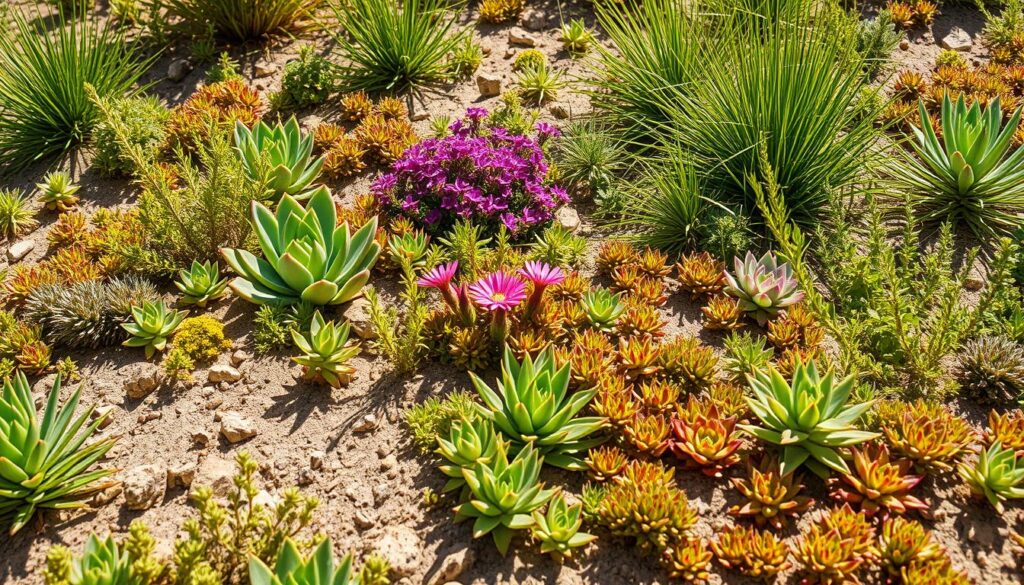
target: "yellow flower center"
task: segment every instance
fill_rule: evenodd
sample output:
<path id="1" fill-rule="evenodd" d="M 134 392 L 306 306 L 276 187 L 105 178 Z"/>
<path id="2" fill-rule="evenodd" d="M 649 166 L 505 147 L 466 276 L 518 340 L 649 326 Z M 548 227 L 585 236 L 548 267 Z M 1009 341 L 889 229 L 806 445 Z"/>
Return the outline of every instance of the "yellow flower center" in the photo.
<path id="1" fill-rule="evenodd" d="M 503 293 L 497 292 L 492 295 L 492 300 L 498 302 L 504 301 L 506 299 L 506 295 Z"/>

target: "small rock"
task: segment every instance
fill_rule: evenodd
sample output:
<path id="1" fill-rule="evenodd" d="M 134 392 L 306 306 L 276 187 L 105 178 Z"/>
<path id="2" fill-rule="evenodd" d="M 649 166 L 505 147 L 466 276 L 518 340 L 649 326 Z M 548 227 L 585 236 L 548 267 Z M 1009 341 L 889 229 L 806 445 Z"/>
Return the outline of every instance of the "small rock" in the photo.
<path id="1" fill-rule="evenodd" d="M 193 432 L 191 436 L 193 443 L 200 446 L 205 446 L 209 444 L 214 438 L 213 434 L 206 430 L 199 430 Z"/>
<path id="2" fill-rule="evenodd" d="M 99 419 L 103 419 L 99 426 L 100 430 L 109 426 L 114 420 L 116 413 L 119 409 L 115 406 L 111 405 L 102 405 L 93 410 L 92 417 L 94 420 Z"/>
<path id="3" fill-rule="evenodd" d="M 250 420 L 243 417 L 238 412 L 229 411 L 222 414 L 220 430 L 221 435 L 231 443 L 237 443 L 256 436 L 258 433 L 255 423 Z"/>
<path id="4" fill-rule="evenodd" d="M 899 48 L 904 51 L 905 51 L 909 50 L 910 46 L 910 42 L 906 39 L 905 38 L 899 42 Z"/>
<path id="5" fill-rule="evenodd" d="M 151 464 L 133 468 L 127 472 L 122 483 L 126 506 L 132 510 L 144 510 L 149 509 L 163 500 L 167 484 L 166 471 L 162 468 Z"/>
<path id="6" fill-rule="evenodd" d="M 232 365 L 236 368 L 249 359 L 250 359 L 250 355 L 242 349 L 238 349 L 231 354 L 230 359 Z"/>
<path id="7" fill-rule="evenodd" d="M 190 487 L 191 491 L 198 487 L 209 487 L 216 496 L 224 497 L 233 491 L 233 477 L 236 471 L 236 467 L 233 461 L 216 456 L 209 456 L 200 464 Z"/>
<path id="8" fill-rule="evenodd" d="M 276 66 L 269 64 L 257 64 L 254 69 L 255 77 L 260 78 L 268 77 L 274 74 L 277 70 Z"/>
<path id="9" fill-rule="evenodd" d="M 377 337 L 370 318 L 370 304 L 368 300 L 363 297 L 359 297 L 350 302 L 343 313 L 342 316 L 350 322 L 352 330 L 361 338 L 368 340 L 376 339 Z"/>
<path id="10" fill-rule="evenodd" d="M 482 97 L 492 97 L 500 95 L 502 90 L 502 85 L 501 78 L 491 74 L 483 73 L 479 73 L 476 78 L 477 87 L 479 92 Z"/>
<path id="11" fill-rule="evenodd" d="M 523 14 L 521 19 L 524 27 L 528 30 L 533 31 L 539 31 L 547 28 L 548 20 L 544 13 L 539 10 L 529 9 Z"/>
<path id="12" fill-rule="evenodd" d="M 223 404 L 224 400 L 223 396 L 215 396 L 206 402 L 205 406 L 207 410 L 215 410 Z"/>
<path id="13" fill-rule="evenodd" d="M 312 469 L 306 468 L 300 471 L 297 478 L 297 484 L 300 486 L 307 486 L 312 484 L 315 482 L 316 474 Z"/>
<path id="14" fill-rule="evenodd" d="M 977 291 L 981 290 L 984 286 L 984 282 L 979 279 L 973 278 L 968 278 L 965 282 L 964 286 L 966 290 L 971 291 Z"/>
<path id="15" fill-rule="evenodd" d="M 371 488 L 375 506 L 380 507 L 389 498 L 393 490 L 393 488 L 384 484 L 378 484 Z"/>
<path id="16" fill-rule="evenodd" d="M 198 466 L 195 461 L 189 461 L 167 470 L 167 483 L 168 487 L 173 487 L 178 484 L 186 488 L 190 487 L 196 477 Z"/>
<path id="17" fill-rule="evenodd" d="M 397 458 L 392 454 L 383 459 L 380 464 L 380 470 L 386 471 L 395 468 L 397 465 Z"/>
<path id="18" fill-rule="evenodd" d="M 144 424 L 154 420 L 159 420 L 162 416 L 162 412 L 156 411 L 150 411 L 143 413 L 139 414 L 136 421 L 140 424 Z"/>
<path id="19" fill-rule="evenodd" d="M 576 232 L 580 226 L 580 218 L 578 212 L 571 207 L 565 206 L 555 212 L 556 221 L 561 227 L 570 232 Z"/>
<path id="20" fill-rule="evenodd" d="M 473 550 L 470 546 L 463 546 L 457 550 L 448 552 L 444 558 L 440 563 L 438 570 L 427 580 L 427 585 L 439 585 L 446 584 L 451 582 L 469 569 L 473 564 L 475 560 L 475 554 Z"/>
<path id="21" fill-rule="evenodd" d="M 554 104 L 549 107 L 549 110 L 556 119 L 563 120 L 570 118 L 570 113 L 563 105 L 559 104 Z"/>
<path id="22" fill-rule="evenodd" d="M 281 503 L 281 498 L 265 490 L 261 490 L 253 497 L 253 503 L 264 507 L 270 509 L 276 508 Z"/>
<path id="23" fill-rule="evenodd" d="M 386 529 L 382 536 L 374 543 L 370 542 L 369 550 L 374 551 L 390 561 L 392 570 L 397 577 L 413 576 L 418 568 L 423 557 L 423 544 L 420 538 L 412 528 L 404 526 L 393 526 Z"/>
<path id="24" fill-rule="evenodd" d="M 972 39 L 969 33 L 962 28 L 954 26 L 946 36 L 942 38 L 940 43 L 943 48 L 958 51 L 969 51 L 973 43 Z"/>
<path id="25" fill-rule="evenodd" d="M 216 364 L 211 366 L 208 372 L 208 379 L 210 383 L 229 382 L 236 382 L 240 380 L 242 376 L 240 372 L 235 367 L 224 364 Z"/>
<path id="26" fill-rule="evenodd" d="M 521 30 L 511 29 L 508 34 L 508 42 L 512 45 L 524 47 L 535 47 L 536 41 L 530 36 Z"/>
<path id="27" fill-rule="evenodd" d="M 173 82 L 182 82 L 193 69 L 193 65 L 186 59 L 178 59 L 171 62 L 168 67 L 167 78 Z"/>
<path id="28" fill-rule="evenodd" d="M 365 511 L 361 510 L 355 513 L 354 518 L 354 522 L 357 528 L 365 530 L 373 527 L 377 524 L 375 518 L 371 517 L 371 514 Z"/>
<path id="29" fill-rule="evenodd" d="M 358 433 L 371 431 L 377 428 L 378 424 L 376 416 L 372 414 L 367 414 L 353 427 L 353 431 Z"/>
<path id="30" fill-rule="evenodd" d="M 91 502 L 94 507 L 101 507 L 110 503 L 123 493 L 123 487 L 121 484 L 117 484 L 99 492 L 94 495 Z"/>
<path id="31" fill-rule="evenodd" d="M 35 243 L 31 240 L 21 240 L 11 245 L 7 251 L 7 257 L 9 262 L 13 264 L 21 260 L 30 252 L 35 248 Z"/>
<path id="32" fill-rule="evenodd" d="M 161 368 L 154 363 L 146 362 L 139 362 L 130 366 L 130 371 L 121 373 L 127 380 L 124 385 L 125 391 L 129 398 L 134 399 L 141 399 L 148 395 L 158 387 L 163 380 L 163 372 Z"/>
<path id="33" fill-rule="evenodd" d="M 317 471 L 323 468 L 324 461 L 326 457 L 325 453 L 321 451 L 315 451 L 310 454 L 310 468 L 315 471 Z"/>

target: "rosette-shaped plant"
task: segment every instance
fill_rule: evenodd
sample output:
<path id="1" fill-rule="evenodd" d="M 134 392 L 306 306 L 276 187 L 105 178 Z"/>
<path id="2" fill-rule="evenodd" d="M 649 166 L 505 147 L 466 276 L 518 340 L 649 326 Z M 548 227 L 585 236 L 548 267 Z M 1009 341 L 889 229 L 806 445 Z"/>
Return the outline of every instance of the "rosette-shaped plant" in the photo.
<path id="1" fill-rule="evenodd" d="M 725 264 L 705 252 L 682 256 L 676 266 L 678 273 L 678 279 L 682 288 L 690 293 L 693 300 L 705 295 L 715 295 L 721 292 L 725 285 Z"/>
<path id="2" fill-rule="evenodd" d="M 897 516 L 893 516 L 885 521 L 881 528 L 880 547 L 880 555 L 882 563 L 891 575 L 898 575 L 902 568 L 916 562 L 929 562 L 942 557 L 944 552 L 941 546 L 934 542 L 931 535 L 920 523 Z"/>
<path id="3" fill-rule="evenodd" d="M 258 202 L 253 202 L 250 221 L 265 257 L 260 258 L 245 250 L 224 248 L 220 251 L 227 262 L 240 276 L 232 281 L 230 286 L 239 296 L 257 304 L 288 305 L 304 301 L 319 306 L 344 303 L 356 297 L 369 279 L 370 271 L 379 256 L 381 246 L 375 239 L 377 224 L 376 216 L 353 234 L 347 223 L 337 226 L 337 211 L 329 191 L 321 186 L 312 193 L 305 208 L 288 194 L 281 198 L 275 214 Z"/>
<path id="4" fill-rule="evenodd" d="M 786 263 L 780 264 L 774 254 L 767 252 L 758 260 L 749 250 L 744 259 L 734 258 L 734 274 L 725 273 L 726 284 L 725 292 L 738 300 L 740 308 L 754 318 L 762 325 L 788 307 L 803 299 L 804 293 L 799 290 L 797 279 L 793 276 L 791 267 Z"/>
<path id="5" fill-rule="evenodd" d="M 705 582 L 709 575 L 708 570 L 710 566 L 713 556 L 705 540 L 699 538 L 689 538 L 681 542 L 674 543 L 662 553 L 661 561 L 670 578 L 686 582 Z"/>
<path id="6" fill-rule="evenodd" d="M 743 526 L 733 526 L 725 529 L 720 533 L 717 540 L 711 543 L 711 547 L 720 564 L 749 576 L 769 581 L 782 572 L 787 570 L 791 565 L 787 560 L 790 551 L 786 543 L 770 532 Z"/>
<path id="7" fill-rule="evenodd" d="M 349 360 L 360 353 L 360 344 L 349 344 L 350 325 L 347 321 L 339 326 L 332 321 L 325 322 L 318 309 L 313 315 L 308 333 L 303 333 L 296 328 L 291 330 L 294 343 L 303 354 L 292 359 L 303 367 L 305 380 L 324 382 L 335 388 L 347 385 L 355 374 L 355 368 L 347 364 Z"/>
<path id="8" fill-rule="evenodd" d="M 156 351 L 162 351 L 166 346 L 168 339 L 174 332 L 188 313 L 188 311 L 169 310 L 163 300 L 155 302 L 144 302 L 142 306 L 133 306 L 131 310 L 133 322 L 125 323 L 121 325 L 131 336 L 123 345 L 127 347 L 144 347 L 146 359 L 151 358 Z"/>
<path id="9" fill-rule="evenodd" d="M 626 466 L 629 461 L 624 451 L 617 447 L 613 446 L 601 446 L 590 450 L 585 462 L 589 470 L 589 475 L 596 481 L 603 482 L 617 476 Z"/>
<path id="10" fill-rule="evenodd" d="M 204 309 L 208 303 L 224 296 L 228 284 L 227 279 L 220 277 L 220 268 L 217 262 L 210 262 L 200 263 L 194 260 L 189 269 L 179 271 L 179 280 L 174 283 L 183 294 L 181 302 L 187 305 L 195 305 Z"/>
<path id="11" fill-rule="evenodd" d="M 568 505 L 560 492 L 549 501 L 546 512 L 542 515 L 539 511 L 534 511 L 532 515 L 535 523 L 532 529 L 532 537 L 541 544 L 541 552 L 549 554 L 557 562 L 572 558 L 573 549 L 580 548 L 596 540 L 597 536 L 580 531 L 582 520 L 581 516 L 582 504 Z"/>
<path id="12" fill-rule="evenodd" d="M 793 552 L 799 562 L 808 583 L 834 584 L 859 582 L 855 574 L 863 565 L 874 560 L 878 553 L 875 543 L 876 535 L 873 527 L 863 514 L 855 513 L 849 506 L 845 505 L 822 517 L 806 531 Z"/>
<path id="13" fill-rule="evenodd" d="M 570 363 L 556 368 L 553 351 L 549 346 L 534 359 L 526 355 L 522 362 L 517 361 L 510 348 L 506 346 L 502 363 L 502 377 L 497 383 L 496 390 L 491 388 L 480 378 L 471 372 L 470 377 L 484 404 L 477 407 L 481 416 L 490 420 L 518 448 L 532 444 L 540 451 L 547 463 L 570 470 L 586 470 L 585 465 L 576 455 L 603 442 L 604 438 L 588 438 L 605 424 L 605 419 L 598 417 L 577 417 L 596 394 L 596 389 L 581 390 L 569 395 Z"/>
<path id="14" fill-rule="evenodd" d="M 1003 513 L 1003 500 L 1024 498 L 1024 458 L 1017 458 L 1013 449 L 1006 449 L 997 441 L 980 453 L 977 463 L 972 467 L 962 464 L 959 469 L 960 474 L 974 494 L 985 498 L 999 513 Z"/>
<path id="15" fill-rule="evenodd" d="M 627 305 L 622 301 L 623 293 L 612 293 L 604 288 L 597 288 L 586 293 L 583 297 L 581 304 L 584 309 L 588 323 L 596 329 L 603 332 L 610 332 L 614 330 L 616 321 L 625 310 Z"/>
<path id="16" fill-rule="evenodd" d="M 943 405 L 919 400 L 909 404 L 899 401 L 889 403 L 883 402 L 878 409 L 881 429 L 893 450 L 903 457 L 910 459 L 920 471 L 947 470 L 967 452 L 974 439 L 974 432 L 968 422 L 948 411 Z"/>
<path id="17" fill-rule="evenodd" d="M 452 422 L 449 432 L 449 438 L 437 437 L 438 448 L 436 452 L 449 462 L 438 467 L 449 479 L 443 489 L 445 493 L 466 485 L 461 469 L 472 467 L 480 463 L 487 464 L 496 454 L 499 443 L 505 443 L 495 431 L 491 422 L 487 419 L 474 416 L 471 420 L 461 419 Z"/>
<path id="18" fill-rule="evenodd" d="M 236 147 L 246 174 L 252 179 L 263 183 L 275 200 L 286 194 L 303 200 L 303 192 L 319 174 L 324 161 L 322 157 L 311 161 L 313 135 L 303 135 L 294 115 L 283 125 L 279 123 L 272 127 L 261 121 L 256 123 L 250 131 L 243 123 L 236 121 L 234 135 Z"/>
<path id="19" fill-rule="evenodd" d="M 117 440 L 114 436 L 87 443 L 107 418 L 104 414 L 91 421 L 93 407 L 75 417 L 81 391 L 77 389 L 63 405 L 59 405 L 60 377 L 55 381 L 41 417 L 38 413 L 28 380 L 19 372 L 4 382 L 0 405 L 0 520 L 9 521 L 12 535 L 24 527 L 39 508 L 68 509 L 85 507 L 85 499 L 117 483 L 105 480 L 113 470 L 90 468 L 106 454 Z"/>
<path id="20" fill-rule="evenodd" d="M 739 461 L 738 450 L 743 443 L 735 431 L 736 419 L 732 417 L 721 417 L 715 405 L 711 405 L 704 414 L 699 414 L 692 420 L 682 420 L 675 417 L 671 422 L 672 435 L 669 441 L 669 447 L 676 456 L 701 469 L 704 474 L 713 477 L 721 477 L 723 470 Z"/>
<path id="21" fill-rule="evenodd" d="M 656 463 L 633 461 L 607 490 L 597 509 L 597 519 L 602 525 L 607 526 L 613 535 L 635 538 L 637 546 L 644 552 L 661 551 L 674 543 L 683 542 L 689 530 L 697 522 L 697 514 L 689 505 L 685 492 L 677 487 L 673 479 L 674 469 L 667 469 Z"/>
<path id="22" fill-rule="evenodd" d="M 988 419 L 988 427 L 984 436 L 987 445 L 998 441 L 1006 448 L 1017 451 L 1018 457 L 1024 457 L 1024 412 L 1020 408 L 1001 414 L 995 410 L 990 411 Z"/>
<path id="23" fill-rule="evenodd" d="M 839 500 L 859 505 L 864 514 L 870 517 L 880 512 L 902 514 L 912 509 L 927 510 L 927 504 L 908 492 L 924 478 L 910 473 L 913 463 L 906 459 L 891 461 L 888 448 L 883 444 L 869 444 L 862 449 L 852 448 L 854 468 L 852 473 L 844 474 L 837 478 L 830 478 L 834 497 Z M 847 489 L 840 484 L 844 483 L 852 489 Z"/>
<path id="24" fill-rule="evenodd" d="M 167 567 L 164 563 L 154 557 L 153 553 L 156 543 L 145 524 L 139 519 L 130 525 L 129 533 L 122 543 L 118 543 L 110 536 L 101 541 L 94 533 L 90 535 L 80 556 L 76 556 L 66 547 L 59 545 L 54 546 L 47 552 L 47 567 L 43 576 L 45 585 L 148 585 L 159 582 Z"/>
<path id="25" fill-rule="evenodd" d="M 462 471 L 469 493 L 468 500 L 455 509 L 457 519 L 474 518 L 473 535 L 475 539 L 490 533 L 498 549 L 503 555 L 507 552 L 514 531 L 531 528 L 535 522 L 532 514 L 552 498 L 554 490 L 546 490 L 538 480 L 543 461 L 532 444 L 522 448 L 510 464 L 504 443 L 499 443 L 493 457 L 486 463 L 479 463 Z"/>
<path id="26" fill-rule="evenodd" d="M 74 184 L 67 172 L 56 171 L 47 174 L 40 183 L 36 183 L 36 188 L 40 191 L 39 200 L 47 210 L 63 212 L 75 206 L 79 200 L 77 194 L 80 187 Z"/>
<path id="27" fill-rule="evenodd" d="M 878 433 L 858 430 L 855 425 L 862 415 L 871 408 L 872 402 L 846 405 L 855 381 L 852 375 L 836 382 L 831 369 L 821 378 L 813 361 L 805 364 L 798 360 L 791 385 L 773 366 L 766 371 L 758 371 L 748 378 L 754 397 L 747 399 L 751 409 L 764 426 L 739 425 L 741 429 L 766 442 L 777 445 L 781 448 L 781 472 L 786 475 L 805 463 L 818 476 L 827 477 L 830 469 L 849 474 L 849 469 L 836 449 L 861 443 L 879 437 Z"/>
<path id="28" fill-rule="evenodd" d="M 747 466 L 747 478 L 730 478 L 734 486 L 747 500 L 742 506 L 734 506 L 729 510 L 729 514 L 740 517 L 751 516 L 759 526 L 767 524 L 776 529 L 783 529 L 789 516 L 794 517 L 810 508 L 814 501 L 809 497 L 797 495 L 803 488 L 801 476 L 790 473 L 784 475 L 780 473 L 778 461 L 773 457 L 764 457 L 756 467 L 748 459 Z"/>
<path id="29" fill-rule="evenodd" d="M 251 557 L 249 563 L 249 578 L 251 585 L 358 585 L 359 580 L 352 567 L 352 555 L 346 555 L 338 565 L 334 556 L 330 538 L 324 539 L 307 559 L 303 559 L 300 551 L 292 539 L 287 537 L 272 569 L 256 556 Z"/>

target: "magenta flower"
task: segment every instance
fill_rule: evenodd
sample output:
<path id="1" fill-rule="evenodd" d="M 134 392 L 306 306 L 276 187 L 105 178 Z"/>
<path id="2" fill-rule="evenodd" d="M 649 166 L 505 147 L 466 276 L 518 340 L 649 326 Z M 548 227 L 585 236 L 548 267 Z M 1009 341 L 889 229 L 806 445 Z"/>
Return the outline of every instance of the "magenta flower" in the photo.
<path id="1" fill-rule="evenodd" d="M 492 319 L 490 327 L 492 338 L 498 344 L 504 343 L 508 330 L 508 324 L 507 313 L 521 303 L 526 297 L 526 283 L 512 275 L 500 271 L 491 274 L 478 281 L 469 287 L 469 294 L 473 301 L 481 308 L 491 313 Z"/>
<path id="2" fill-rule="evenodd" d="M 449 263 L 436 266 L 417 280 L 417 285 L 426 288 L 435 288 L 439 290 L 445 303 L 450 307 L 452 311 L 458 312 L 459 309 L 458 302 L 452 289 L 451 283 L 458 269 L 458 261 L 454 261 Z"/>
<path id="3" fill-rule="evenodd" d="M 565 280 L 565 274 L 560 268 L 538 261 L 527 261 L 519 273 L 529 280 L 533 285 L 533 289 L 528 300 L 525 313 L 527 317 L 533 315 L 534 311 L 540 306 L 545 288 L 549 286 L 558 284 Z"/>
<path id="4" fill-rule="evenodd" d="M 491 274 L 478 281 L 469 287 L 469 292 L 472 299 L 480 308 L 490 312 L 511 310 L 521 303 L 526 297 L 526 288 L 524 282 L 513 275 L 500 271 Z"/>

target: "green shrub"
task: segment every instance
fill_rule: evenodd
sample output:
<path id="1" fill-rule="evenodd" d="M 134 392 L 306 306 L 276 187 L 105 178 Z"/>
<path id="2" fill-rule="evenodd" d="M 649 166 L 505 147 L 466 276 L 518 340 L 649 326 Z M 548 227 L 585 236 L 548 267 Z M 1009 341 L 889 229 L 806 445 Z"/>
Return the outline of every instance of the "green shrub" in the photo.
<path id="1" fill-rule="evenodd" d="M 222 52 L 217 62 L 212 65 L 207 71 L 205 77 L 207 83 L 214 84 L 234 79 L 239 80 L 243 79 L 239 71 L 239 63 L 230 57 L 230 53 Z"/>
<path id="2" fill-rule="evenodd" d="M 750 228 L 751 222 L 750 217 L 742 213 L 712 207 L 708 212 L 701 232 L 703 237 L 699 243 L 699 247 L 720 259 L 727 261 L 738 256 L 742 256 L 744 252 L 754 247 L 754 237 Z"/>
<path id="3" fill-rule="evenodd" d="M 466 37 L 462 44 L 455 47 L 449 55 L 448 60 L 448 66 L 451 78 L 456 80 L 468 78 L 477 71 L 484 57 L 483 50 L 481 46 L 470 36 Z"/>
<path id="4" fill-rule="evenodd" d="M 629 229 L 629 238 L 638 244 L 651 246 L 674 253 L 678 253 L 692 246 L 698 239 L 702 219 L 707 207 L 704 194 L 704 189 L 695 167 L 681 148 L 670 151 L 665 159 L 649 166 L 637 186 L 626 191 L 622 216 L 618 224 Z"/>
<path id="5" fill-rule="evenodd" d="M 905 37 L 904 32 L 896 28 L 892 20 L 891 13 L 887 10 L 881 10 L 875 19 L 863 19 L 858 24 L 856 42 L 856 49 L 864 57 L 864 69 L 869 78 L 874 78 L 878 73 L 890 60 L 891 54 Z"/>
<path id="6" fill-rule="evenodd" d="M 224 337 L 224 324 L 212 317 L 206 315 L 184 319 L 174 334 L 170 348 L 163 364 L 163 368 L 172 378 L 187 379 L 198 363 L 209 362 L 216 359 L 218 355 L 232 346 L 232 341 Z"/>
<path id="7" fill-rule="evenodd" d="M 609 130 L 590 120 L 582 122 L 571 122 L 563 131 L 563 135 L 555 140 L 552 155 L 557 165 L 561 184 L 572 190 L 574 196 L 592 198 L 600 203 L 611 195 L 612 187 L 618 177 L 624 173 L 628 167 L 624 143 Z"/>
<path id="8" fill-rule="evenodd" d="M 266 353 L 286 347 L 290 344 L 289 328 L 286 322 L 288 310 L 284 307 L 269 305 L 261 305 L 257 311 L 253 326 L 253 341 L 255 350 L 260 353 Z"/>
<path id="9" fill-rule="evenodd" d="M 281 90 L 271 96 L 271 105 L 277 109 L 303 108 L 324 103 L 335 89 L 335 75 L 333 65 L 322 56 L 316 53 L 314 45 L 301 46 L 298 58 L 287 63 L 284 68 Z"/>
<path id="10" fill-rule="evenodd" d="M 44 572 L 44 585 L 80 585 L 104 583 L 111 585 L 148 585 L 158 583 L 160 578 L 165 574 L 167 567 L 153 556 L 156 543 L 145 524 L 139 519 L 130 524 L 128 536 L 121 542 L 117 542 L 110 536 L 101 541 L 95 534 L 91 534 L 85 545 L 82 555 L 75 557 L 68 548 L 61 545 L 54 546 L 47 552 L 47 567 Z"/>
<path id="11" fill-rule="evenodd" d="M 456 27 L 458 4 L 453 5 L 447 0 L 406 0 L 400 4 L 395 0 L 353 0 L 344 6 L 336 6 L 335 11 L 343 34 L 335 35 L 344 64 L 339 71 L 339 83 L 349 91 L 362 90 L 373 93 L 396 93 L 419 90 L 442 83 L 448 78 L 449 69 L 446 57 L 464 43 L 465 33 Z"/>
<path id="12" fill-rule="evenodd" d="M 171 112 L 154 97 L 137 97 L 116 98 L 106 101 L 106 109 L 100 118 L 93 133 L 92 144 L 95 148 L 94 167 L 105 174 L 134 176 L 140 171 L 122 145 L 112 127 L 117 124 L 121 129 L 124 142 L 138 148 L 143 154 L 146 160 L 154 160 L 166 136 L 165 127 Z"/>
<path id="13" fill-rule="evenodd" d="M 323 4 L 323 0 L 162 0 L 170 15 L 182 19 L 188 28 L 202 33 L 211 28 L 217 35 L 238 41 L 254 40 L 268 35 L 292 32 L 303 29 L 309 25 L 317 9 Z"/>
<path id="14" fill-rule="evenodd" d="M 94 19 L 83 18 L 64 24 L 60 18 L 54 32 L 39 32 L 19 9 L 11 12 L 12 34 L 0 34 L 0 159 L 9 170 L 17 170 L 35 161 L 64 154 L 87 139 L 98 120 L 98 108 L 85 91 L 88 84 L 100 97 L 120 97 L 129 91 L 153 61 L 154 56 L 142 58 L 136 44 L 127 40 L 124 27 L 100 26 Z"/>
<path id="15" fill-rule="evenodd" d="M 35 228 L 39 222 L 34 218 L 35 212 L 32 206 L 32 201 L 23 191 L 15 189 L 0 189 L 0 236 L 12 240 L 22 233 Z"/>
<path id="16" fill-rule="evenodd" d="M 437 448 L 437 437 L 448 437 L 451 424 L 456 420 L 470 420 L 476 417 L 474 404 L 475 400 L 471 393 L 464 391 L 457 391 L 450 394 L 443 399 L 432 397 L 408 409 L 404 416 L 405 423 L 411 432 L 414 445 L 424 454 L 432 451 Z"/>

